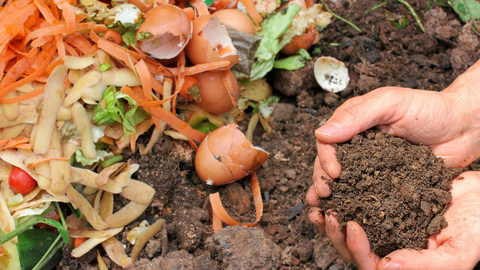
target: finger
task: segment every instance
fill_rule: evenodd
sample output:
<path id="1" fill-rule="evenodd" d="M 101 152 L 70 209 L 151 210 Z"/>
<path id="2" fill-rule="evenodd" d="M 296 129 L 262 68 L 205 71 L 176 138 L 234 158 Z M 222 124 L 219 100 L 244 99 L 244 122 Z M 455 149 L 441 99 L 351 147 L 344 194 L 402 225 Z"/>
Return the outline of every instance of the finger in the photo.
<path id="1" fill-rule="evenodd" d="M 458 143 L 459 144 L 453 143 L 434 145 L 431 146 L 433 152 L 436 156 L 444 159 L 444 163 L 447 168 L 453 168 L 464 167 L 468 165 L 476 159 L 476 156 L 472 155 L 468 156 L 464 155 L 467 153 L 473 153 L 471 150 L 471 146 L 460 140 Z"/>
<path id="2" fill-rule="evenodd" d="M 313 207 L 312 207 L 309 212 L 308 216 L 310 220 L 315 226 L 318 230 L 319 230 L 324 234 L 326 234 L 325 227 L 325 221 L 324 217 L 319 208 Z"/>
<path id="3" fill-rule="evenodd" d="M 403 112 L 399 112 L 398 107 L 402 102 L 395 93 L 396 88 L 392 87 L 388 88 L 378 89 L 362 102 L 347 104 L 350 105 L 330 118 L 327 123 L 315 131 L 315 135 L 320 141 L 328 143 L 336 143 L 348 141 L 356 135 L 370 128 L 381 124 L 385 124 L 393 122 L 401 118 Z"/>
<path id="4" fill-rule="evenodd" d="M 313 182 L 314 180 L 314 187 L 317 194 L 320 198 L 321 197 L 325 198 L 331 195 L 331 189 L 327 182 L 328 181 L 332 181 L 332 179 L 324 170 L 320 163 L 318 156 L 315 160 L 314 167 Z"/>
<path id="5" fill-rule="evenodd" d="M 471 241 L 465 241 L 453 238 L 443 243 L 439 248 L 433 249 L 421 250 L 421 251 L 405 249 L 395 251 L 383 258 L 377 266 L 377 269 L 386 270 L 398 270 L 402 269 L 421 270 L 456 269 L 472 269 L 480 259 L 478 253 L 478 248 L 473 248 Z"/>
<path id="6" fill-rule="evenodd" d="M 345 233 L 340 229 L 340 225 L 335 217 L 336 213 L 328 211 L 325 215 L 325 223 L 326 233 L 335 248 L 339 254 L 345 261 L 349 262 L 354 263 L 354 260 L 347 246 Z"/>
<path id="7" fill-rule="evenodd" d="M 361 270 L 369 270 L 376 269 L 376 266 L 380 260 L 380 257 L 372 252 L 370 248 L 369 242 L 367 236 L 365 232 L 358 223 L 352 221 L 347 223 L 346 232 L 347 241 L 347 245 L 357 266 Z"/>
<path id="8" fill-rule="evenodd" d="M 336 157 L 336 151 L 334 147 L 329 144 L 326 144 L 321 142 L 317 140 L 316 145 L 320 164 L 325 172 L 329 175 L 330 178 L 334 179 L 339 177 L 341 172 L 341 166 L 338 162 L 337 158 Z"/>
<path id="9" fill-rule="evenodd" d="M 306 196 L 306 199 L 310 206 L 314 207 L 318 207 L 320 204 L 320 199 L 319 195 L 318 195 L 314 185 L 312 185 L 309 189 Z"/>

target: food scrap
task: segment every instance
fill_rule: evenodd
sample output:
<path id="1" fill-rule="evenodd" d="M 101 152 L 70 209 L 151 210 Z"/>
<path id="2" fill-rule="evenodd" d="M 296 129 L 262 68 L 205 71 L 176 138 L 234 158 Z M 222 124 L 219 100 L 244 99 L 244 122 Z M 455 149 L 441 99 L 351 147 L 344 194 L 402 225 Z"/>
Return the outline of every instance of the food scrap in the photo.
<path id="1" fill-rule="evenodd" d="M 330 23 L 330 14 L 322 10 L 322 5 L 296 0 L 281 6 L 281 1 L 213 1 L 208 4 L 199 0 L 166 1 L 134 0 L 9 0 L 0 2 L 0 127 L 0 266 L 7 269 L 54 267 L 62 256 L 62 246 L 67 244 L 73 257 L 80 257 L 101 243 L 106 255 L 122 268 L 131 265 L 145 245 L 164 225 L 165 220 L 144 221 L 128 233 L 127 237 L 133 247 L 129 258 L 125 248 L 115 237 L 142 214 L 152 202 L 155 192 L 154 188 L 132 177 L 140 166 L 129 160 L 124 161 L 123 151 L 129 149 L 147 155 L 163 133 L 176 139 L 188 141 L 197 152 L 195 165 L 199 176 L 208 184 L 223 185 L 250 175 L 258 222 L 263 210 L 258 181 L 255 172 L 268 158 L 268 153 L 252 145 L 252 134 L 258 120 L 267 132 L 271 131 L 268 120 L 273 109 L 267 105 L 280 99 L 271 95 L 271 88 L 262 78 L 271 70 L 280 51 L 287 56 L 301 54 L 320 39 L 319 31 Z M 238 224 L 223 210 L 218 193 L 211 196 L 215 230 L 221 227 L 222 221 L 230 225 Z M 246 139 L 235 123 L 244 119 L 247 108 L 253 108 L 253 116 Z M 137 139 L 152 127 L 153 131 L 148 146 L 137 145 Z M 114 213 L 115 194 L 130 202 Z M 98 252 L 99 268 L 107 268 Z M 47 235 L 51 241 L 39 246 Z M 25 255 L 30 250 L 34 250 L 35 256 Z"/>

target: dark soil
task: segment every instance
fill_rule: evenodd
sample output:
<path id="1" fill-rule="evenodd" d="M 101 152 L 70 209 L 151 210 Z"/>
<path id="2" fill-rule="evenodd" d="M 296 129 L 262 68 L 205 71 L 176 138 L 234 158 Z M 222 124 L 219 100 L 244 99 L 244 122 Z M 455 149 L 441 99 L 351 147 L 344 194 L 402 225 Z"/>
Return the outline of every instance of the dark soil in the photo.
<path id="1" fill-rule="evenodd" d="M 427 1 L 421 0 L 408 1 L 421 17 L 426 29 L 426 34 L 421 31 L 409 11 L 403 5 L 390 1 L 385 5 L 366 14 L 368 10 L 385 1 L 381 0 L 363 0 L 359 1 L 343 0 L 329 1 L 325 3 L 337 14 L 349 20 L 361 29 L 361 33 L 336 18 L 322 33 L 323 37 L 318 46 L 322 51 L 321 56 L 332 56 L 344 62 L 349 70 L 351 81 L 346 90 L 336 94 L 324 92 L 313 80 L 313 64 L 298 71 L 275 70 L 267 79 L 274 88 L 274 95 L 281 96 L 281 101 L 276 106 L 271 124 L 273 131 L 267 135 L 259 125 L 254 134 L 253 143 L 267 150 L 270 154 L 269 159 L 257 172 L 262 190 L 264 205 L 264 215 L 256 228 L 228 228 L 214 235 L 206 202 L 209 194 L 220 191 L 224 205 L 235 219 L 245 221 L 252 220 L 255 214 L 248 179 L 241 180 L 231 187 L 213 187 L 205 185 L 195 174 L 193 164 L 194 153 L 187 143 L 172 140 L 164 135 L 148 157 L 130 153 L 132 159 L 140 164 L 140 170 L 133 177 L 155 186 L 156 194 L 152 204 L 141 217 L 126 228 L 117 238 L 127 246 L 127 255 L 132 251 L 125 238 L 128 231 L 145 219 L 152 221 L 162 217 L 167 221 L 166 232 L 158 233 L 140 254 L 133 269 L 240 269 L 234 265 L 262 269 L 313 269 L 348 270 L 356 267 L 341 260 L 326 236 L 318 232 L 308 220 L 307 215 L 309 208 L 304 196 L 312 183 L 313 165 L 316 154 L 314 131 L 320 124 L 331 116 L 334 110 L 349 98 L 366 93 L 382 86 L 396 86 L 439 91 L 450 85 L 454 79 L 478 59 L 480 43 L 478 38 L 469 27 L 464 25 L 450 8 L 444 8 L 433 5 L 433 10 L 427 11 Z M 93 269 L 97 267 L 95 250 L 80 259 L 70 257 L 67 252 L 57 269 Z M 395 27 L 387 20 L 396 16 L 406 17 L 407 25 L 400 30 Z M 107 258 L 102 248 L 97 247 L 110 269 L 120 269 Z M 241 130 L 245 130 L 250 117 L 248 113 L 246 119 L 240 123 Z M 138 140 L 145 145 L 149 139 L 148 133 Z M 117 208 L 128 202 L 116 197 Z"/>
<path id="2" fill-rule="evenodd" d="M 342 171 L 340 177 L 330 184 L 332 188 L 332 194 L 329 198 L 322 200 L 321 208 L 325 211 L 332 209 L 335 213 L 343 229 L 348 221 L 355 221 L 360 224 L 367 234 L 369 239 L 372 251 L 382 257 L 398 249 L 406 248 L 415 249 L 427 249 L 428 236 L 435 234 L 448 225 L 443 216 L 443 212 L 451 200 L 450 189 L 450 181 L 462 171 L 458 169 L 449 170 L 444 168 L 443 160 L 434 156 L 428 147 L 413 145 L 403 139 L 390 136 L 382 130 L 370 130 L 356 136 L 350 141 L 342 144 L 334 145 L 337 154 L 337 158 L 342 167 Z"/>

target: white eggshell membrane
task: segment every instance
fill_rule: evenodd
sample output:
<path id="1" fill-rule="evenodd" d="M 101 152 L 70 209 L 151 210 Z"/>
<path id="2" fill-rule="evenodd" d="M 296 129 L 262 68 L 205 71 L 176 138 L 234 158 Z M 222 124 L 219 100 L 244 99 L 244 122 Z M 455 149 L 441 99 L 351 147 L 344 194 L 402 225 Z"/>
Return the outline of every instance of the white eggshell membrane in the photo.
<path id="1" fill-rule="evenodd" d="M 202 30 L 202 31 L 206 38 L 218 53 L 219 57 L 224 57 L 236 54 L 236 50 L 233 44 L 231 39 L 228 34 L 228 32 L 225 26 L 220 24 L 220 20 L 214 16 L 208 22 Z"/>
<path id="2" fill-rule="evenodd" d="M 160 59 L 170 59 L 175 57 L 181 52 L 188 42 L 190 38 L 185 36 L 175 36 L 169 32 L 164 34 L 155 36 L 155 37 L 143 42 L 143 44 L 139 46 L 143 51 L 147 52 L 155 58 Z"/>
<path id="3" fill-rule="evenodd" d="M 348 84 L 350 79 L 348 74 L 348 70 L 343 62 L 331 57 L 321 57 L 315 62 L 314 73 L 315 77 L 318 83 L 324 90 L 335 93 L 342 91 L 346 88 Z"/>

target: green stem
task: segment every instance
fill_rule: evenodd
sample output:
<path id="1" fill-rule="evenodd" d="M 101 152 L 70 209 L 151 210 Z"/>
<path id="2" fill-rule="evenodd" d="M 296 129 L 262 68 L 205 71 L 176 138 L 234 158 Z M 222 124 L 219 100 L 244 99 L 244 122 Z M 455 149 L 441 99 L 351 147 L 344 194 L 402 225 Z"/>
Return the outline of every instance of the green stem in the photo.
<path id="1" fill-rule="evenodd" d="M 42 268 L 51 258 L 56 252 L 59 248 L 61 248 L 63 244 L 62 242 L 58 243 L 60 241 L 61 237 L 61 235 L 58 235 L 54 242 L 49 248 L 40 260 L 35 266 L 32 270 L 38 270 Z"/>
<path id="2" fill-rule="evenodd" d="M 60 217 L 61 222 L 64 228 L 67 229 L 67 225 L 62 212 L 61 210 L 58 202 L 54 202 L 56 203 L 56 207 Z"/>
<path id="3" fill-rule="evenodd" d="M 403 0 L 395 0 L 399 3 L 404 4 L 411 13 L 415 19 L 420 28 L 424 33 L 425 31 L 425 30 L 422 23 L 421 22 L 418 16 L 410 4 Z"/>
<path id="4" fill-rule="evenodd" d="M 119 156 L 116 156 L 107 160 L 106 160 L 101 163 L 102 167 L 104 167 L 105 168 L 110 166 L 118 162 L 122 161 L 123 157 L 121 155 L 117 155 Z"/>
<path id="5" fill-rule="evenodd" d="M 377 9 L 380 8 L 380 7 L 385 5 L 388 4 L 388 1 L 386 1 L 382 3 L 377 5 L 366 11 L 365 10 L 365 14 L 369 14 L 368 13 Z"/>
<path id="6" fill-rule="evenodd" d="M 343 18 L 331 11 L 329 7 L 325 4 L 324 0 L 320 0 L 323 4 L 329 13 L 333 14 L 331 15 L 346 23 L 356 29 L 357 31 L 362 32 L 360 28 L 359 28 L 355 25 L 349 21 Z"/>

